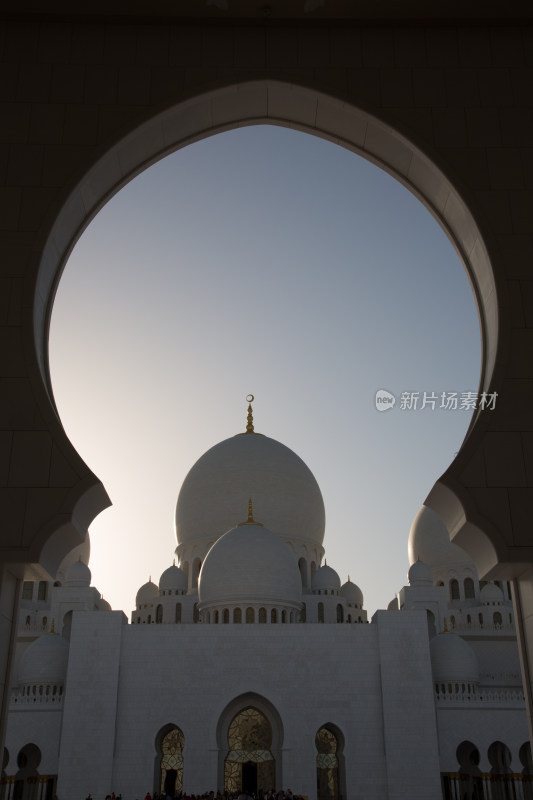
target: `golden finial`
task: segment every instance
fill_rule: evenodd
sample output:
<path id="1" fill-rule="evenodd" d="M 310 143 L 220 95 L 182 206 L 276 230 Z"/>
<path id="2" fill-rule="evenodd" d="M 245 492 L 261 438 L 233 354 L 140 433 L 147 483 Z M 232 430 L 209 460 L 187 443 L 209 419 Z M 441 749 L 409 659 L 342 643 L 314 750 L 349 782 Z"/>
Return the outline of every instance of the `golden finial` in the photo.
<path id="1" fill-rule="evenodd" d="M 254 434 L 253 415 L 253 411 L 251 403 L 254 401 L 254 394 L 248 394 L 246 398 L 247 402 L 249 403 L 248 408 L 247 420 L 246 431 L 247 434 Z"/>
<path id="2" fill-rule="evenodd" d="M 263 523 L 255 522 L 253 518 L 253 507 L 252 500 L 253 499 L 249 498 L 248 505 L 248 516 L 247 521 L 239 523 L 238 526 L 251 525 L 255 525 L 259 526 L 264 527 Z"/>
<path id="3" fill-rule="evenodd" d="M 51 627 L 49 634 L 53 634 L 57 635 L 57 633 L 55 630 L 55 620 L 56 619 L 52 618 Z"/>

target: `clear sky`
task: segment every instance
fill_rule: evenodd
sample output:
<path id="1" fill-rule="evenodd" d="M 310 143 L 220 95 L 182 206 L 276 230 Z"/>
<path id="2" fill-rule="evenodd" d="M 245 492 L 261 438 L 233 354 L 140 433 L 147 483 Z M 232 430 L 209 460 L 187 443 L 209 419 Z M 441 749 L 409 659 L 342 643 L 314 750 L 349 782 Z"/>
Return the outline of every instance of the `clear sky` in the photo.
<path id="1" fill-rule="evenodd" d="M 454 458 L 468 427 L 472 411 L 439 409 L 442 393 L 478 391 L 481 351 L 478 315 L 465 270 L 439 224 L 413 195 L 382 170 L 337 145 L 290 129 L 259 125 L 223 133 L 184 148 L 143 172 L 107 204 L 81 237 L 66 266 L 54 304 L 50 337 L 51 374 L 56 403 L 67 434 L 85 461 L 102 480 L 114 504 L 90 526 L 92 581 L 114 608 L 131 613 L 138 588 L 151 577 L 156 582 L 175 556 L 174 512 L 179 488 L 190 467 L 210 446 L 246 428 L 246 395 L 253 392 L 256 430 L 281 441 L 303 457 L 321 486 L 326 509 L 325 556 L 344 582 L 348 576 L 362 588 L 368 612 L 385 607 L 406 581 L 408 536 L 411 522 L 435 481 Z M 396 405 L 387 412 L 376 411 L 376 391 L 383 389 L 396 395 Z M 421 392 L 417 409 L 401 409 L 401 393 Z M 438 396 L 434 407 L 420 408 L 424 392 Z"/>

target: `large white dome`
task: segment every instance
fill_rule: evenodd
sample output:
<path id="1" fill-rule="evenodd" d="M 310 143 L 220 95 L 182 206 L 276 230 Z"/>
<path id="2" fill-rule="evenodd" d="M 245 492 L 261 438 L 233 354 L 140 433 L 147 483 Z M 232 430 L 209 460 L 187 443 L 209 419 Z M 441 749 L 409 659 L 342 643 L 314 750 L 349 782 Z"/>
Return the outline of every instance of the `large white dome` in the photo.
<path id="1" fill-rule="evenodd" d="M 215 540 L 234 527 L 242 516 L 242 511 L 252 496 L 256 516 L 271 530 L 285 539 L 298 540 L 316 546 L 322 544 L 325 525 L 325 515 L 322 497 L 317 481 L 305 463 L 290 449 L 273 439 L 256 433 L 246 433 L 224 440 L 207 451 L 194 465 L 184 480 L 178 499 L 176 513 L 176 524 L 178 545 L 197 543 L 202 547 Z"/>
<path id="2" fill-rule="evenodd" d="M 414 564 L 418 559 L 433 568 L 437 567 L 454 565 L 469 568 L 475 575 L 475 566 L 470 558 L 464 550 L 451 542 L 449 538 L 449 533 L 443 520 L 437 513 L 428 507 L 423 506 L 415 517 L 410 531 L 408 547 L 408 552 L 410 564 Z"/>
<path id="3" fill-rule="evenodd" d="M 296 560 L 289 547 L 282 541 L 278 535 L 267 528 L 257 524 L 243 524 L 234 528 L 219 538 L 209 551 L 203 563 L 199 578 L 199 600 L 201 604 L 248 603 L 297 604 L 301 602 L 302 587 L 300 574 Z"/>

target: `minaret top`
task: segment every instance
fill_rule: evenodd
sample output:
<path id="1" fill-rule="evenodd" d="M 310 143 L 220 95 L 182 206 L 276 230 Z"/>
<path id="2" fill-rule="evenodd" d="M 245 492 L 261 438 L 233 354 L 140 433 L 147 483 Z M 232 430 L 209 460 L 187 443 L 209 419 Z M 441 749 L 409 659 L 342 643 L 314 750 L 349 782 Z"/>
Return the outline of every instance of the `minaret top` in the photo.
<path id="1" fill-rule="evenodd" d="M 248 408 L 247 420 L 246 431 L 247 434 L 254 434 L 253 415 L 253 411 L 251 403 L 254 401 L 254 394 L 248 394 L 246 398 L 247 402 L 249 403 Z"/>

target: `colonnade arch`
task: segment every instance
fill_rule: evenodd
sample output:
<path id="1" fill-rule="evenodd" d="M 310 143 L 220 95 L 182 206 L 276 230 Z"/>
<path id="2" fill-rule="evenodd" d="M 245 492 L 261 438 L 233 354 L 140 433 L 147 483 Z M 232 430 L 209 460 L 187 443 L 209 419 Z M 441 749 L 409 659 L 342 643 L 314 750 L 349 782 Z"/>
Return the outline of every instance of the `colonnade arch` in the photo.
<path id="1" fill-rule="evenodd" d="M 75 471 L 72 488 L 59 510 L 34 519 L 34 529 L 28 532 L 27 563 L 42 564 L 52 575 L 65 554 L 78 543 L 92 520 L 109 502 L 106 492 L 70 444 L 55 410 L 48 367 L 47 336 L 54 295 L 64 266 L 78 238 L 102 206 L 133 177 L 160 158 L 196 140 L 232 128 L 260 123 L 288 126 L 329 139 L 381 166 L 412 191 L 439 221 L 453 243 L 469 275 L 479 309 L 483 342 L 483 360 L 480 391 L 496 391 L 503 378 L 509 327 L 506 291 L 493 268 L 502 258 L 479 206 L 441 155 L 383 119 L 312 87 L 268 78 L 215 86 L 202 94 L 194 93 L 169 107 L 146 112 L 143 122 L 140 117 L 111 144 L 107 143 L 98 153 L 92 152 L 65 189 L 50 202 L 47 219 L 41 226 L 29 258 L 30 275 L 26 285 L 25 306 L 30 320 L 23 342 L 30 383 L 51 434 L 68 458 Z M 458 457 L 428 496 L 427 503 L 440 513 L 454 537 L 473 557 L 483 575 L 497 568 L 499 562 L 512 561 L 489 504 L 474 500 L 461 478 L 461 470 L 475 453 L 487 428 L 487 412 L 477 411 Z"/>
<path id="2" fill-rule="evenodd" d="M 67 258 L 80 235 L 105 202 L 145 168 L 166 155 L 196 140 L 231 128 L 261 123 L 288 126 L 334 141 L 384 168 L 415 194 L 437 219 L 452 241 L 470 276 L 480 313 L 483 342 L 483 361 L 480 390 L 489 390 L 494 371 L 500 334 L 496 286 L 486 243 L 491 238 L 487 232 L 482 233 L 467 204 L 451 180 L 438 165 L 436 154 L 429 156 L 397 130 L 365 111 L 307 87 L 270 80 L 261 80 L 220 87 L 186 100 L 153 116 L 129 132 L 95 160 L 57 206 L 55 217 L 40 235 L 42 250 L 37 255 L 31 300 L 33 337 L 26 342 L 27 356 L 33 367 L 33 378 L 57 436 L 72 451 L 55 411 L 48 366 L 47 335 L 54 294 Z M 71 495 L 77 509 L 82 502 L 89 523 L 109 502 L 96 478 L 85 471 L 85 485 Z M 452 490 L 448 481 L 430 495 L 444 518 L 466 520 L 465 498 L 456 484 Z M 39 561 L 53 571 L 66 530 L 57 538 L 53 520 L 34 544 L 29 560 Z M 475 536 L 491 565 L 498 561 L 496 550 L 477 526 Z M 477 422 L 474 416 L 470 433 Z"/>

